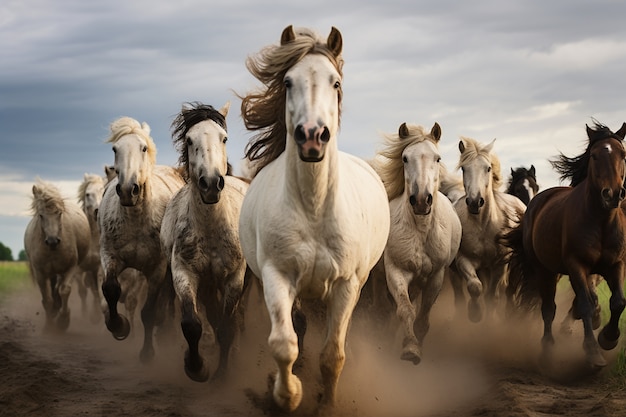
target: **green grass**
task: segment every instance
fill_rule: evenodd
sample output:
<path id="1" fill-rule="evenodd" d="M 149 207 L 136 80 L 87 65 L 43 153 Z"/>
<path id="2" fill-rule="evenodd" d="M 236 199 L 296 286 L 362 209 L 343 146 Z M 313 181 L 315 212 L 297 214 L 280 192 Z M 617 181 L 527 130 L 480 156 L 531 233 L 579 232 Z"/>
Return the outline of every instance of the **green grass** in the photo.
<path id="1" fill-rule="evenodd" d="M 0 296 L 5 295 L 13 291 L 24 288 L 28 285 L 31 285 L 30 271 L 26 262 L 10 262 L 0 262 Z"/>

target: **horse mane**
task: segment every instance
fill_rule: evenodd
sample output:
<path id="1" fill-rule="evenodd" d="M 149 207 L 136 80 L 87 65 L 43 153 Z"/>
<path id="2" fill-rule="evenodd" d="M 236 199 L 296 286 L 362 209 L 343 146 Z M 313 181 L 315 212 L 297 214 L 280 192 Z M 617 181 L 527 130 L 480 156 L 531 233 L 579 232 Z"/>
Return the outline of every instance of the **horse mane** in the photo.
<path id="1" fill-rule="evenodd" d="M 103 177 L 96 174 L 91 174 L 85 173 L 84 176 L 83 182 L 79 185 L 78 190 L 78 199 L 83 210 L 85 209 L 85 195 L 87 188 L 90 184 L 96 183 L 100 183 L 104 188 L 105 182 Z"/>
<path id="2" fill-rule="evenodd" d="M 549 161 L 553 168 L 560 176 L 560 180 L 563 181 L 570 179 L 570 186 L 574 187 L 586 179 L 589 163 L 591 149 L 598 141 L 610 138 L 618 139 L 622 144 L 623 138 L 613 132 L 606 126 L 595 120 L 593 128 L 587 126 L 588 144 L 586 150 L 580 155 L 573 157 L 567 157 L 562 153 L 554 160 Z"/>
<path id="3" fill-rule="evenodd" d="M 385 148 L 377 153 L 384 158 L 376 158 L 377 167 L 377 171 L 381 178 L 387 192 L 389 201 L 394 199 L 403 194 L 405 182 L 404 173 L 404 164 L 402 160 L 402 154 L 408 146 L 428 140 L 436 144 L 438 143 L 423 126 L 417 125 L 407 124 L 408 131 L 409 135 L 405 137 L 400 137 L 399 133 L 383 134 Z"/>
<path id="4" fill-rule="evenodd" d="M 225 117 L 216 109 L 212 106 L 195 101 L 184 104 L 181 111 L 173 121 L 171 125 L 173 142 L 175 148 L 179 154 L 178 166 L 187 168 L 189 161 L 186 140 L 186 136 L 188 132 L 194 125 L 207 120 L 212 120 L 227 132 L 227 125 Z M 188 178 L 188 174 L 187 169 L 178 170 L 186 181 Z M 227 176 L 232 174 L 232 166 L 228 162 Z"/>
<path id="5" fill-rule="evenodd" d="M 308 54 L 321 54 L 327 57 L 334 65 L 342 77 L 343 59 L 341 55 L 336 56 L 327 45 L 325 40 L 309 28 L 300 28 L 296 31 L 296 37 L 288 42 L 264 47 L 256 56 L 250 56 L 246 61 L 246 66 L 250 73 L 263 83 L 264 88 L 244 96 L 238 96 L 242 99 L 241 112 L 244 124 L 248 130 L 258 131 L 247 144 L 245 150 L 245 157 L 255 162 L 253 176 L 268 164 L 274 160 L 285 150 L 286 142 L 285 110 L 286 96 L 286 90 L 283 80 L 287 71 Z M 339 87 L 339 120 L 341 115 L 342 91 Z"/>
<path id="6" fill-rule="evenodd" d="M 49 212 L 64 212 L 65 208 L 65 199 L 62 195 L 58 187 L 49 182 L 37 179 L 32 189 L 33 195 L 31 206 L 31 210 L 33 214 Z"/>
<path id="7" fill-rule="evenodd" d="M 499 159 L 496 154 L 486 149 L 488 145 L 484 145 L 472 138 L 461 136 L 461 138 L 465 143 L 465 151 L 461 154 L 457 169 L 461 168 L 466 163 L 475 159 L 481 156 L 490 161 L 491 165 L 493 188 L 495 190 L 499 189 L 502 183 L 501 168 L 501 164 Z"/>
<path id="8" fill-rule="evenodd" d="M 140 123 L 135 119 L 128 117 L 121 117 L 110 124 L 110 135 L 105 142 L 108 143 L 115 143 L 122 137 L 131 134 L 135 134 L 143 138 L 147 144 L 147 152 L 150 160 L 153 165 L 156 163 L 156 154 L 157 150 L 154 142 L 150 135 L 151 130 L 149 126 L 146 122 Z"/>
<path id="9" fill-rule="evenodd" d="M 519 167 L 511 171 L 511 175 L 508 181 L 507 188 L 507 193 L 512 194 L 514 193 L 514 186 L 519 180 L 527 177 L 531 177 L 536 183 L 536 176 L 532 174 L 530 170 L 529 170 L 524 167 Z"/>

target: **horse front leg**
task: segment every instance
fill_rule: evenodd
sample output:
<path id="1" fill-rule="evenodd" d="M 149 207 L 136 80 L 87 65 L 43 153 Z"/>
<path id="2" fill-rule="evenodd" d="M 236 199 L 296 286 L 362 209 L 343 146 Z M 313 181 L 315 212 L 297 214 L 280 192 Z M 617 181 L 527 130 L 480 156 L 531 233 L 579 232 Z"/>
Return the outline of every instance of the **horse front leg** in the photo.
<path id="1" fill-rule="evenodd" d="M 388 258 L 385 262 L 385 270 L 387 286 L 396 304 L 396 310 L 397 316 L 401 323 L 404 335 L 402 345 L 401 359 L 409 361 L 416 365 L 420 363 L 421 359 L 421 348 L 417 338 L 414 332 L 414 325 L 416 317 L 416 313 L 415 308 L 410 299 L 408 287 L 412 278 L 412 274 L 404 273 L 401 269 L 396 267 Z"/>
<path id="2" fill-rule="evenodd" d="M 262 273 L 264 298 L 269 313 L 271 324 L 271 329 L 268 343 L 273 357 L 279 370 L 273 377 L 272 393 L 274 401 L 281 409 L 291 412 L 299 406 L 302 400 L 302 384 L 299 378 L 293 374 L 293 365 L 298 356 L 298 337 L 294 329 L 291 314 L 293 305 L 296 295 L 296 290 L 287 280 L 271 267 L 265 267 Z"/>
<path id="3" fill-rule="evenodd" d="M 50 332 L 53 328 L 54 319 L 57 314 L 54 304 L 54 300 L 52 294 L 54 284 L 52 279 L 50 279 L 33 268 L 32 271 L 33 277 L 39 288 L 42 297 L 41 301 L 45 314 L 45 319 L 44 332 Z"/>
<path id="4" fill-rule="evenodd" d="M 481 321 L 483 316 L 482 308 L 480 304 L 480 298 L 483 292 L 483 285 L 478 276 L 476 269 L 476 267 L 470 259 L 462 256 L 457 256 L 455 263 L 456 269 L 459 275 L 465 279 L 467 288 L 470 298 L 467 308 L 468 308 L 468 316 L 471 321 L 476 323 Z"/>
<path id="5" fill-rule="evenodd" d="M 438 297 L 441 291 L 443 284 L 445 269 L 441 269 L 433 274 L 423 291 L 420 309 L 414 325 L 414 330 L 418 341 L 418 345 L 421 351 L 424 339 L 430 327 L 430 315 L 432 308 Z"/>
<path id="6" fill-rule="evenodd" d="M 321 415 L 326 415 L 325 409 L 334 406 L 338 381 L 345 363 L 345 347 L 346 337 L 352 314 L 360 295 L 361 286 L 357 277 L 353 275 L 352 279 L 344 280 L 339 279 L 336 283 L 327 303 L 327 329 L 326 338 L 320 356 L 320 366 L 324 391 L 321 400 Z"/>
<path id="7" fill-rule="evenodd" d="M 621 315 L 626 307 L 626 301 L 623 290 L 624 276 L 624 264 L 620 263 L 613 271 L 605 277 L 608 286 L 611 291 L 611 295 L 609 303 L 611 313 L 609 321 L 600 332 L 598 336 L 598 341 L 601 347 L 606 350 L 611 350 L 617 346 L 620 335 L 619 323 Z"/>
<path id="8" fill-rule="evenodd" d="M 59 296 L 61 301 L 61 305 L 56 323 L 58 330 L 62 331 L 66 331 L 69 326 L 70 320 L 69 298 L 71 291 L 71 283 L 74 277 L 74 274 L 80 274 L 74 267 L 71 270 L 59 276 L 57 281 L 55 290 Z"/>
<path id="9" fill-rule="evenodd" d="M 606 366 L 606 361 L 601 353 L 600 348 L 593 332 L 593 314 L 594 308 L 593 296 L 588 285 L 588 272 L 576 265 L 570 269 L 570 282 L 575 293 L 577 302 L 576 309 L 583 323 L 584 333 L 584 337 L 583 346 L 586 353 L 588 362 L 594 367 L 599 368 Z"/>
<path id="10" fill-rule="evenodd" d="M 130 334 L 130 325 L 126 317 L 119 313 L 117 307 L 121 294 L 121 288 L 118 277 L 124 268 L 118 260 L 112 259 L 102 260 L 105 277 L 102 286 L 102 291 L 107 303 L 107 311 L 105 315 L 105 321 L 107 328 L 116 340 L 124 340 Z"/>
<path id="11" fill-rule="evenodd" d="M 141 311 L 141 318 L 144 329 L 144 340 L 142 348 L 140 352 L 140 358 L 141 362 L 146 363 L 150 362 L 153 358 L 155 353 L 153 341 L 155 324 L 157 320 L 157 309 L 160 307 L 159 302 L 163 294 L 169 292 L 169 287 L 173 288 L 172 282 L 166 282 L 167 262 L 165 260 L 152 271 L 144 271 L 147 281 L 147 292 L 145 302 Z M 165 304 L 164 308 L 169 312 L 169 306 Z"/>

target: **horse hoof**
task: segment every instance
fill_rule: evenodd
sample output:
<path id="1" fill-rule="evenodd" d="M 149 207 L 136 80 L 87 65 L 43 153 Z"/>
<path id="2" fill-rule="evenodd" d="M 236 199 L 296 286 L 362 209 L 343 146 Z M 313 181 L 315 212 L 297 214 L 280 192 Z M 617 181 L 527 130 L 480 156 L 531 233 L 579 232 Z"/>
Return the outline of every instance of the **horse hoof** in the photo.
<path id="1" fill-rule="evenodd" d="M 600 352 L 596 352 L 594 353 L 589 353 L 588 356 L 588 361 L 591 367 L 596 370 L 603 368 L 608 364 Z"/>
<path id="2" fill-rule="evenodd" d="M 70 322 L 70 317 L 69 310 L 67 313 L 61 314 L 58 317 L 56 321 L 56 326 L 58 331 L 64 332 L 68 329 Z"/>
<path id="3" fill-rule="evenodd" d="M 468 293 L 469 293 L 471 297 L 475 298 L 480 296 L 481 295 L 483 290 L 483 286 L 480 280 L 476 278 L 475 278 L 468 280 L 467 287 Z"/>
<path id="4" fill-rule="evenodd" d="M 122 315 L 118 315 L 118 320 L 115 321 L 111 319 L 107 320 L 106 325 L 109 330 L 113 336 L 117 340 L 123 340 L 127 338 L 130 332 L 130 324 L 126 317 Z"/>
<path id="5" fill-rule="evenodd" d="M 403 360 L 411 362 L 415 365 L 418 365 L 421 361 L 421 352 L 419 348 L 417 346 L 413 345 L 414 346 L 408 346 L 404 348 L 402 353 L 401 356 L 401 360 Z"/>
<path id="6" fill-rule="evenodd" d="M 619 333 L 616 338 L 613 338 L 607 337 L 606 327 L 598 335 L 598 342 L 601 348 L 605 350 L 611 350 L 615 348 L 617 346 L 619 338 Z"/>
<path id="7" fill-rule="evenodd" d="M 468 316 L 471 322 L 477 323 L 481 321 L 482 319 L 482 310 L 477 300 L 473 299 L 471 299 L 468 305 Z"/>
<path id="8" fill-rule="evenodd" d="M 301 404 L 303 392 L 301 381 L 297 376 L 291 375 L 288 382 L 287 392 L 281 391 L 281 384 L 278 383 L 278 378 L 274 377 L 273 398 L 276 405 L 283 410 L 288 412 L 292 412 Z"/>
<path id="9" fill-rule="evenodd" d="M 145 364 L 150 363 L 154 357 L 155 355 L 154 349 L 151 347 L 144 347 L 140 352 L 140 361 Z"/>
<path id="10" fill-rule="evenodd" d="M 184 362 L 184 369 L 187 376 L 192 380 L 196 382 L 206 382 L 209 378 L 210 373 L 208 367 L 206 367 L 202 358 L 198 356 L 196 360 L 191 360 L 189 356 L 189 352 L 186 352 Z"/>

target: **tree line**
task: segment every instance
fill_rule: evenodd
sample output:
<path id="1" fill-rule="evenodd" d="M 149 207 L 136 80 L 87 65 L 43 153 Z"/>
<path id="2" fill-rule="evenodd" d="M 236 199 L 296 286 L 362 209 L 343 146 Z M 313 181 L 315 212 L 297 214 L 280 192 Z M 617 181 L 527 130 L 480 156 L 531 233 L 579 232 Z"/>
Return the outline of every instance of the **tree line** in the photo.
<path id="1" fill-rule="evenodd" d="M 11 249 L 3 244 L 4 243 L 0 242 L 0 261 L 11 261 L 15 260 L 12 253 Z M 25 252 L 23 249 L 19 252 L 17 260 L 20 261 L 26 261 L 27 257 Z"/>

